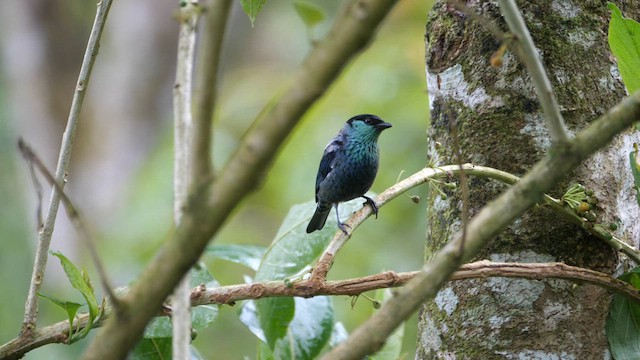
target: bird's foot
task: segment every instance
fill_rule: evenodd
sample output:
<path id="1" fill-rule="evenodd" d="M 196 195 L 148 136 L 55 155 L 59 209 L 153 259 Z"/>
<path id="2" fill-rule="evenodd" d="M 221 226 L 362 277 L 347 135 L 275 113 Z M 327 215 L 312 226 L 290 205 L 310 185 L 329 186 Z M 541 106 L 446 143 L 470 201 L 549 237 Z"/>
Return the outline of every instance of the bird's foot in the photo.
<path id="1" fill-rule="evenodd" d="M 338 222 L 338 228 L 348 237 L 350 237 L 350 235 L 348 231 L 347 232 L 347 228 L 351 229 L 352 228 L 348 225 L 344 223 L 340 222 Z"/>
<path id="2" fill-rule="evenodd" d="M 378 212 L 379 208 L 375 201 L 369 197 L 365 196 L 361 196 L 366 199 L 366 201 L 363 205 L 369 204 L 372 208 L 374 214 L 377 220 L 378 216 Z"/>

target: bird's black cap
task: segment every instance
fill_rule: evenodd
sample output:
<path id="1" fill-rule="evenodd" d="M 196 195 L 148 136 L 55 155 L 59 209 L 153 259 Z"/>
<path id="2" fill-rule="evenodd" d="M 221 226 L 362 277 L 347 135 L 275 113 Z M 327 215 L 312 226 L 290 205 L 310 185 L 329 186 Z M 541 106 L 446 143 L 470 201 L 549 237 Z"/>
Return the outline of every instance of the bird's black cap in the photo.
<path id="1" fill-rule="evenodd" d="M 351 124 L 355 121 L 362 121 L 377 128 L 384 130 L 384 129 L 392 127 L 391 123 L 386 122 L 379 117 L 375 115 L 369 114 L 360 114 L 362 115 L 357 115 L 348 120 L 347 123 Z"/>

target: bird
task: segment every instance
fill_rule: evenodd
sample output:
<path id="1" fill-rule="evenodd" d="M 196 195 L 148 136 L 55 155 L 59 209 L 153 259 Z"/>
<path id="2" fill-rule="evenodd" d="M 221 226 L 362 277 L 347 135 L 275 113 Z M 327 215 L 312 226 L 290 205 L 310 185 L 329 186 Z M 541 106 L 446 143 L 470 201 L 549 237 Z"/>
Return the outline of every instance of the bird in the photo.
<path id="1" fill-rule="evenodd" d="M 393 126 L 376 115 L 362 114 L 351 117 L 339 132 L 328 144 L 325 148 L 320 163 L 316 179 L 315 192 L 316 209 L 307 227 L 306 232 L 310 233 L 323 228 L 332 207 L 336 210 L 338 228 L 348 236 L 347 225 L 341 222 L 338 211 L 339 203 L 362 197 L 367 201 L 363 205 L 369 204 L 377 218 L 378 214 L 378 206 L 373 199 L 365 195 L 372 185 L 377 174 L 379 163 L 379 149 L 377 141 L 382 131 Z"/>

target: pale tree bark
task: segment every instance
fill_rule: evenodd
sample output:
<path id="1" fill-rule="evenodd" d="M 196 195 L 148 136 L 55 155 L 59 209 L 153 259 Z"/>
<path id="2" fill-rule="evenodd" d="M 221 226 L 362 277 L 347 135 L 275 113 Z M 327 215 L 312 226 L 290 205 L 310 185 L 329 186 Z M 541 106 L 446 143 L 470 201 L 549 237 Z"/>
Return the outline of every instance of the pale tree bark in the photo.
<path id="1" fill-rule="evenodd" d="M 523 65 L 513 53 L 508 51 L 500 68 L 491 67 L 488 60 L 501 44 L 478 23 L 449 5 L 440 2 L 435 6 L 428 19 L 426 30 L 426 65 L 432 121 L 429 137 L 431 161 L 438 165 L 455 163 L 450 127 L 455 122 L 464 160 L 522 175 L 550 149 L 551 140 L 529 77 Z M 568 282 L 556 280 L 493 279 L 453 282 L 442 289 L 434 301 L 423 305 L 420 314 L 417 358 L 498 359 L 525 358 L 596 359 L 605 357 L 608 351 L 604 328 L 610 297 L 607 292 L 589 285 L 574 287 Z M 609 12 L 604 1 L 517 1 L 555 91 L 570 134 L 574 134 L 626 95 L 607 43 Z M 535 262 L 556 261 L 609 273 L 619 270 L 620 256 L 603 243 L 574 225 L 564 222 L 547 209 L 541 207 L 526 214 L 482 251 L 479 258 L 497 261 Z M 640 142 L 640 137 L 630 132 L 617 137 L 610 146 L 587 161 L 563 184 L 559 184 L 554 195 L 561 195 L 570 183 L 579 182 L 592 189 L 600 200 L 597 223 L 617 222 L 620 226 L 617 235 L 637 246 L 640 231 L 637 205 L 632 192 L 628 156 L 634 142 Z M 428 260 L 460 227 L 461 199 L 459 191 L 454 191 L 445 199 L 435 194 L 430 200 L 426 254 Z M 493 181 L 470 178 L 470 217 L 485 204 L 505 189 Z M 467 4 L 475 12 L 498 24 L 505 33 L 507 28 L 495 3 L 474 1 Z M 634 18 L 640 15 L 640 3 L 620 0 L 619 5 L 625 15 Z"/>

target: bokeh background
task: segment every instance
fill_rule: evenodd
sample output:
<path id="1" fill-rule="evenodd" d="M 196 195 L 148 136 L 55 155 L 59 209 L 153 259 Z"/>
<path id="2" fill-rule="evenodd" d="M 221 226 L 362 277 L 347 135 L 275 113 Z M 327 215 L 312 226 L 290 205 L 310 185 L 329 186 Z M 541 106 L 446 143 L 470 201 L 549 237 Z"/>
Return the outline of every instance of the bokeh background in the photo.
<path id="1" fill-rule="evenodd" d="M 73 155 L 67 191 L 97 234 L 100 254 L 118 287 L 132 282 L 170 232 L 172 220 L 172 95 L 178 23 L 173 18 L 179 1 L 155 0 L 115 1 L 112 7 L 82 114 Z M 17 153 L 16 143 L 19 135 L 32 145 L 50 169 L 54 169 L 75 83 L 95 10 L 95 2 L 80 0 L 26 0 L 0 3 L 0 344 L 15 338 L 20 328 L 36 243 L 36 195 L 26 166 Z M 243 201 L 214 241 L 218 244 L 248 243 L 268 246 L 291 205 L 312 200 L 317 167 L 324 146 L 350 116 L 361 113 L 375 113 L 395 126 L 380 137 L 381 157 L 380 173 L 371 190 L 378 192 L 425 166 L 428 105 L 424 72 L 424 23 L 432 1 L 404 0 L 395 7 L 368 50 L 351 63 L 327 94 L 312 107 L 287 141 L 259 190 Z M 237 1 L 233 4 L 221 65 L 219 106 L 214 118 L 214 167 L 219 170 L 233 151 L 245 130 L 263 107 L 284 91 L 293 73 L 311 48 L 309 34 L 290 1 L 268 1 L 253 28 Z M 378 220 L 371 219 L 361 226 L 337 258 L 329 278 L 338 279 L 368 275 L 385 270 L 406 271 L 419 269 L 423 261 L 426 203 L 415 204 L 407 197 L 401 197 L 382 209 Z M 237 319 L 238 308 L 225 306 L 213 326 L 199 333 L 194 344 L 205 358 L 254 359 L 258 341 Z M 93 265 L 62 210 L 58 217 L 51 249 L 61 251 L 96 278 Z M 335 297 L 336 317 L 351 331 L 371 315 L 372 304 L 361 297 L 353 307 L 350 297 Z M 56 258 L 49 260 L 42 293 L 83 303 L 66 279 Z M 254 275 L 246 268 L 204 256 L 202 260 L 221 284 L 243 283 L 243 275 Z M 77 358 L 86 344 L 85 340 L 71 346 L 49 345 L 28 354 L 26 359 Z M 326 34 L 342 1 L 314 1 L 328 16 L 310 35 L 319 40 Z M 46 301 L 40 301 L 39 327 L 65 319 L 65 314 Z M 415 357 L 415 317 L 407 323 L 403 351 L 408 359 Z M 424 197 L 427 190 L 423 187 L 409 193 Z M 44 200 L 47 204 L 50 189 L 45 186 Z"/>

